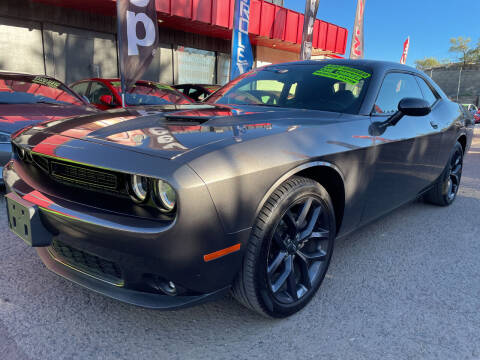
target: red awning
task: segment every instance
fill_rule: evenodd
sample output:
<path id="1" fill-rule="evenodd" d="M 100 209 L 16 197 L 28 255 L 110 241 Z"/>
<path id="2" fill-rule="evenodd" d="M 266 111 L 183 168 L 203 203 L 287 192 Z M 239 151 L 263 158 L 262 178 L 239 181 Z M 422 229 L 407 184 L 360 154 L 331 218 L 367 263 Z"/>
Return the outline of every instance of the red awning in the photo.
<path id="1" fill-rule="evenodd" d="M 233 20 L 234 0 L 155 0 L 159 19 L 162 21 L 159 26 L 220 38 L 231 39 L 231 31 Z M 303 14 L 260 0 L 251 0 L 249 33 L 253 44 L 291 51 L 299 51 L 303 27 Z M 348 33 L 348 29 L 317 19 L 314 27 L 313 48 L 320 50 L 338 54 L 345 54 Z M 112 16 L 116 15 L 116 0 L 33 0 L 35 1 L 57 6 L 62 6 Z"/>

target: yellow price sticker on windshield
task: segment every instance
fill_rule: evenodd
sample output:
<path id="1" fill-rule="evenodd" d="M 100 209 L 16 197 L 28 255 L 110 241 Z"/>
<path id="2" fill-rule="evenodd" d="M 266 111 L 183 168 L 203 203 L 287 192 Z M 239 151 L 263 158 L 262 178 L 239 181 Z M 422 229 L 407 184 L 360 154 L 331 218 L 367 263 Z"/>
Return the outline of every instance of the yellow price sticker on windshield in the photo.
<path id="1" fill-rule="evenodd" d="M 47 78 L 39 76 L 37 76 L 31 81 L 34 83 L 52 88 L 57 88 L 59 87 L 61 83 L 57 81 Z"/>
<path id="2" fill-rule="evenodd" d="M 344 82 L 354 85 L 358 84 L 359 81 L 369 78 L 372 74 L 357 69 L 341 65 L 329 64 L 314 72 L 313 75 L 325 77 L 330 78 Z"/>

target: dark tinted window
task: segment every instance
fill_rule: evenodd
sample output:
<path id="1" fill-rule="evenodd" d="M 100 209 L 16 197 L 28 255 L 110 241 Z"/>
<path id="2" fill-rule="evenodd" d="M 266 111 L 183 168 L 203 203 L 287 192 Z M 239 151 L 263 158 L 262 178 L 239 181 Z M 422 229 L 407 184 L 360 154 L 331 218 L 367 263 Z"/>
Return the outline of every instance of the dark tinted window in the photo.
<path id="1" fill-rule="evenodd" d="M 168 85 L 154 82 L 141 81 L 136 83 L 133 87 L 129 89 L 125 100 L 128 105 L 151 105 L 174 104 L 188 104 L 193 102 L 176 89 Z M 115 81 L 111 83 L 119 94 L 121 92 L 120 82 Z"/>
<path id="2" fill-rule="evenodd" d="M 196 101 L 200 101 L 204 99 L 208 94 L 207 92 L 200 88 L 195 87 L 191 87 L 189 91 L 188 96 Z"/>
<path id="3" fill-rule="evenodd" d="M 90 91 L 88 97 L 89 101 L 93 104 L 101 104 L 100 97 L 104 95 L 108 95 L 113 96 L 112 92 L 111 92 L 107 86 L 99 82 L 92 82 L 91 85 Z"/>
<path id="4" fill-rule="evenodd" d="M 436 102 L 437 98 L 428 85 L 422 78 L 418 77 L 416 77 L 417 80 L 422 92 L 424 98 L 430 105 L 431 106 Z"/>
<path id="5" fill-rule="evenodd" d="M 210 96 L 206 101 L 207 103 L 228 104 L 243 104 L 306 109 L 348 113 L 358 113 L 368 86 L 372 73 L 367 69 L 360 67 L 355 67 L 318 62 L 318 64 L 298 65 L 276 65 L 254 70 L 237 78 Z"/>
<path id="6" fill-rule="evenodd" d="M 175 88 L 180 92 L 184 93 L 185 94 L 187 93 L 188 87 L 180 87 L 176 86 L 173 88 Z"/>
<path id="7" fill-rule="evenodd" d="M 84 96 L 86 95 L 88 87 L 89 82 L 83 82 L 81 83 L 76 84 L 70 87 L 74 90 L 77 94 Z"/>
<path id="8" fill-rule="evenodd" d="M 382 85 L 373 110 L 374 114 L 389 115 L 397 112 L 399 103 L 402 99 L 407 97 L 414 98 L 418 98 L 422 99 L 423 97 L 419 87 L 413 75 L 399 73 L 391 73 L 386 75 Z"/>

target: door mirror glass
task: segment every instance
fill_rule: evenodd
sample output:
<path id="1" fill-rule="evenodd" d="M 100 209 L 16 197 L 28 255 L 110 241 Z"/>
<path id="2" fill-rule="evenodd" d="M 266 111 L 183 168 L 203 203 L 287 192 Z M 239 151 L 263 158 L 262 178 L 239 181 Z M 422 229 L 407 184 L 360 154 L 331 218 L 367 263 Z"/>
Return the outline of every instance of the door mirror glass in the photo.
<path id="1" fill-rule="evenodd" d="M 418 98 L 405 98 L 400 101 L 398 105 L 398 109 L 403 115 L 412 116 L 423 116 L 427 115 L 431 112 L 431 108 L 429 104 L 426 100 Z"/>

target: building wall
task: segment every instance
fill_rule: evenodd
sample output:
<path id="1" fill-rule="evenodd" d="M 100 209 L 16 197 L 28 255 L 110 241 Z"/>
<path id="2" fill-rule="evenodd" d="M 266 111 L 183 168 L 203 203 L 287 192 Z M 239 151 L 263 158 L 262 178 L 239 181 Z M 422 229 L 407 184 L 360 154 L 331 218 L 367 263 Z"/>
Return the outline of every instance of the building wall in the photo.
<path id="1" fill-rule="evenodd" d="M 460 102 L 468 102 L 477 103 L 480 95 L 480 64 L 462 65 L 458 65 L 431 69 L 426 71 L 426 72 L 442 89 L 447 95 L 455 101 L 457 98 L 457 93 Z"/>
<path id="2" fill-rule="evenodd" d="M 44 74 L 45 70 L 43 53 L 42 38 L 42 32 L 41 23 L 30 21 L 13 20 L 8 18 L 0 17 L 0 69 L 21 72 L 35 73 Z"/>
<path id="3" fill-rule="evenodd" d="M 0 70 L 41 74 L 53 76 L 68 84 L 81 79 L 93 77 L 118 77 L 116 33 L 116 18 L 60 7 L 47 5 L 27 0 L 0 0 Z M 144 79 L 172 84 L 186 78 L 184 72 L 191 72 L 191 65 L 186 61 L 177 61 L 186 49 L 194 49 L 207 50 L 213 57 L 213 68 L 211 68 L 211 58 L 205 58 L 207 68 L 201 62 L 202 58 L 197 58 L 197 69 L 209 71 L 208 76 L 204 77 L 209 83 L 218 82 L 225 83 L 225 62 L 230 51 L 230 41 L 160 27 L 160 45 L 154 60 L 144 75 Z"/>
<path id="4" fill-rule="evenodd" d="M 256 66 L 260 66 L 285 62 L 298 61 L 299 59 L 299 54 L 297 53 L 281 50 L 276 49 L 262 46 L 256 46 Z"/>

